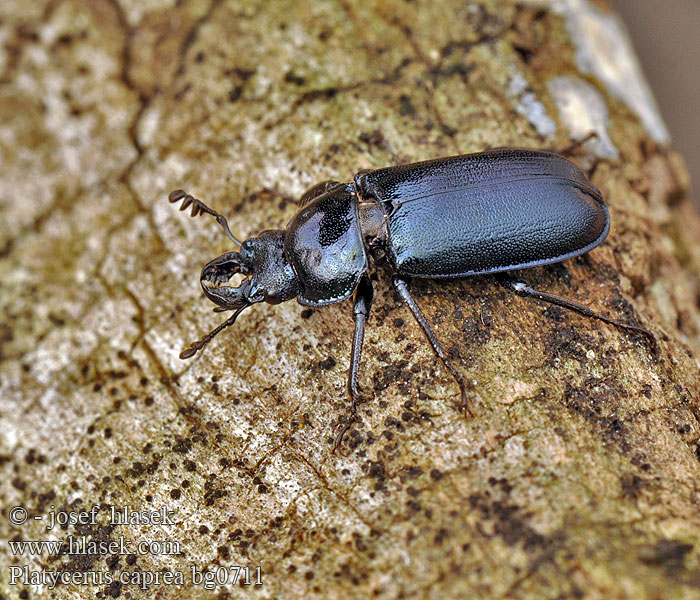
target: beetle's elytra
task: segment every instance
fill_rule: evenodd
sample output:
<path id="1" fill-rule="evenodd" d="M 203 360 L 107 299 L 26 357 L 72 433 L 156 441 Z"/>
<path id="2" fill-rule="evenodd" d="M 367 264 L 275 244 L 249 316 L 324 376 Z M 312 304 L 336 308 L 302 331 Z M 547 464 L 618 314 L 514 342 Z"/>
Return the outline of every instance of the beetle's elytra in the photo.
<path id="1" fill-rule="evenodd" d="M 644 328 L 605 317 L 580 304 L 532 288 L 507 276 L 508 271 L 563 261 L 592 250 L 604 240 L 610 228 L 609 214 L 601 195 L 576 165 L 559 155 L 543 151 L 519 149 L 500 149 L 360 172 L 348 183 L 326 181 L 311 188 L 300 198 L 300 208 L 285 230 L 267 230 L 240 243 L 232 234 L 225 218 L 180 189 L 169 195 L 170 202 L 183 201 L 181 211 L 192 205 L 192 215 L 212 214 L 238 249 L 210 261 L 202 270 L 200 280 L 203 291 L 220 311 L 234 311 L 230 318 L 181 353 L 180 358 L 190 358 L 223 329 L 232 325 L 243 310 L 260 301 L 275 304 L 295 298 L 300 304 L 317 307 L 354 297 L 353 315 L 355 323 L 348 382 L 353 418 L 359 392 L 357 383 L 365 325 L 374 295 L 368 271 L 372 263 L 386 262 L 393 274 L 393 283 L 423 331 L 434 350 L 459 385 L 463 410 L 469 412 L 464 381 L 449 359 L 409 291 L 407 280 L 413 277 L 450 278 L 497 272 L 499 281 L 520 295 L 534 297 L 648 336 L 655 345 L 654 335 Z M 225 284 L 238 272 L 247 277 L 237 288 Z M 336 448 L 352 421 L 352 417 L 336 438 Z"/>

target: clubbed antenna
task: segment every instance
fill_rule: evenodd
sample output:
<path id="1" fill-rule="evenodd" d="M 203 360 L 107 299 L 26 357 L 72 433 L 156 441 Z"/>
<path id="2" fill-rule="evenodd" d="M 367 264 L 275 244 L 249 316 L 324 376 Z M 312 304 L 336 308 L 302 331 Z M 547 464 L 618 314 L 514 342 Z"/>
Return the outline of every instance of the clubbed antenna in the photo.
<path id="1" fill-rule="evenodd" d="M 203 348 L 219 333 L 226 328 L 233 325 L 241 312 L 251 305 L 247 304 L 236 310 L 232 316 L 213 330 L 207 334 L 198 341 L 191 344 L 180 353 L 179 358 L 182 359 L 187 359 L 193 357 L 197 352 Z"/>
<path id="2" fill-rule="evenodd" d="M 215 211 L 199 200 L 188 194 L 183 190 L 175 190 L 169 194 L 169 200 L 172 204 L 183 200 L 182 206 L 179 209 L 183 211 L 192 206 L 191 214 L 192 218 L 205 213 L 213 216 L 223 229 L 225 233 L 239 248 L 242 244 L 231 232 L 228 224 L 226 218 Z"/>

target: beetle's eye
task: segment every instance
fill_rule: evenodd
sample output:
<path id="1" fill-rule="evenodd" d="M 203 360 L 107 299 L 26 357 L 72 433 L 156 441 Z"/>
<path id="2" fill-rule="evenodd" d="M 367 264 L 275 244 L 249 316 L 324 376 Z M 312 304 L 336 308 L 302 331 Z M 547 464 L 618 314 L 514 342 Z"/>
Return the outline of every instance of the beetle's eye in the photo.
<path id="1" fill-rule="evenodd" d="M 239 254 L 242 261 L 247 261 L 252 260 L 255 253 L 255 247 L 251 240 L 245 240 L 241 246 Z"/>

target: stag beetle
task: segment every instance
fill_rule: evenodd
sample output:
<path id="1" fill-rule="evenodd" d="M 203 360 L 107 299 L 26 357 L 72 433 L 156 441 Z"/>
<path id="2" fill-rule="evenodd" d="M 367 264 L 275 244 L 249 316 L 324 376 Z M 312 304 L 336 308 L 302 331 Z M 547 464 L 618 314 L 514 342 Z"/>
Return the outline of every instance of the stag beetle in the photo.
<path id="1" fill-rule="evenodd" d="M 372 283 L 368 274 L 369 260 L 388 263 L 396 290 L 406 303 L 435 352 L 460 387 L 462 411 L 469 415 L 466 387 L 410 293 L 407 278 L 453 278 L 496 273 L 499 282 L 519 295 L 533 297 L 598 319 L 615 326 L 647 335 L 655 345 L 655 335 L 645 328 L 605 317 L 576 302 L 537 290 L 508 276 L 507 272 L 561 261 L 586 253 L 602 243 L 610 230 L 609 214 L 598 189 L 591 184 L 577 166 L 560 155 L 539 150 L 503 148 L 484 152 L 436 159 L 357 173 L 351 182 L 325 181 L 309 189 L 299 200 L 300 208 L 285 230 L 267 230 L 241 243 L 231 232 L 225 218 L 181 189 L 171 192 L 169 202 L 183 201 L 181 210 L 192 207 L 191 215 L 211 214 L 240 251 L 226 253 L 205 265 L 199 278 L 205 295 L 218 306 L 214 311 L 234 311 L 227 320 L 181 352 L 180 359 L 190 358 L 222 330 L 232 325 L 243 310 L 258 302 L 276 304 L 295 298 L 301 305 L 317 307 L 353 298 L 355 325 L 347 389 L 352 400 L 351 417 L 336 438 L 336 449 L 355 417 L 362 344 L 373 295 Z M 247 277 L 237 288 L 224 285 L 238 272 Z"/>

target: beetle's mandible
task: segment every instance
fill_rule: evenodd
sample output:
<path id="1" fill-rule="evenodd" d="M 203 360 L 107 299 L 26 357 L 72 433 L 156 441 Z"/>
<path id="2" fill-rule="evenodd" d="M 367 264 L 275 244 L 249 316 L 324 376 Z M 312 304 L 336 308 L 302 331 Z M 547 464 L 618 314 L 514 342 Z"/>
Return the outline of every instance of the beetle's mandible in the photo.
<path id="1" fill-rule="evenodd" d="M 309 189 L 300 199 L 300 208 L 285 230 L 267 230 L 242 242 L 232 235 L 225 218 L 182 190 L 171 192 L 170 202 L 183 201 L 181 211 L 192 206 L 192 216 L 206 213 L 214 216 L 239 251 L 225 253 L 203 267 L 200 279 L 204 294 L 217 305 L 216 311 L 232 311 L 230 318 L 182 352 L 180 358 L 191 358 L 222 330 L 232 325 L 243 310 L 260 301 L 275 304 L 295 298 L 302 305 L 317 307 L 346 300 L 353 295 L 355 324 L 348 381 L 352 417 L 336 437 L 336 448 L 354 419 L 358 394 L 358 376 L 365 327 L 374 295 L 368 271 L 371 262 L 386 262 L 393 274 L 393 284 L 409 308 L 436 353 L 459 385 L 463 411 L 469 414 L 466 387 L 410 293 L 407 281 L 411 278 L 454 278 L 480 274 L 498 274 L 498 281 L 520 295 L 534 297 L 648 336 L 655 346 L 655 335 L 645 328 L 606 317 L 578 303 L 534 289 L 508 276 L 509 271 L 558 262 L 590 251 L 604 241 L 610 227 L 609 214 L 600 193 L 576 165 L 560 155 L 544 151 L 506 148 L 360 172 L 348 184 L 328 180 Z M 237 272 L 247 277 L 237 288 L 225 285 Z"/>

